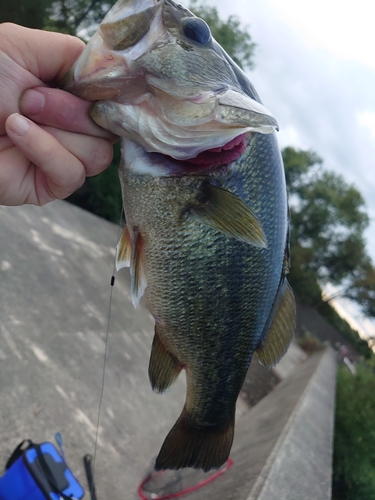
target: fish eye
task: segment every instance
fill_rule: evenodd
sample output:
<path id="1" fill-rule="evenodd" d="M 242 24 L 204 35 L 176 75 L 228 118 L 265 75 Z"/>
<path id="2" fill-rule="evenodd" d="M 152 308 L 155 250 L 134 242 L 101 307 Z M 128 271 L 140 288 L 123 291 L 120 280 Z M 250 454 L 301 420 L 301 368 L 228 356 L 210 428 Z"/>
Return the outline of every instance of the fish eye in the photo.
<path id="1" fill-rule="evenodd" d="M 204 44 L 208 42 L 211 38 L 211 34 L 210 29 L 206 22 L 202 19 L 195 17 L 189 17 L 182 20 L 182 30 L 185 36 L 191 40 L 199 43 Z"/>

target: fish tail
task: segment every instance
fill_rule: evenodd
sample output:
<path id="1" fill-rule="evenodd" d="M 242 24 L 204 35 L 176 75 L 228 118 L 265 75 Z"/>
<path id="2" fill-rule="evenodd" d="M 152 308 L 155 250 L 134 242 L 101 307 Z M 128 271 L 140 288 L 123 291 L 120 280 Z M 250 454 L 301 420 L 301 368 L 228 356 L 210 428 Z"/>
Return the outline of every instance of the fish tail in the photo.
<path id="1" fill-rule="evenodd" d="M 199 426 L 193 422 L 185 408 L 182 413 L 165 439 L 155 463 L 155 470 L 162 470 L 169 469 L 176 470 L 182 468 L 188 467 L 196 469 L 202 469 L 206 472 L 212 469 L 218 468 L 225 463 L 229 456 L 234 434 L 234 413 L 226 426 L 218 428 L 212 428 L 204 426 Z"/>

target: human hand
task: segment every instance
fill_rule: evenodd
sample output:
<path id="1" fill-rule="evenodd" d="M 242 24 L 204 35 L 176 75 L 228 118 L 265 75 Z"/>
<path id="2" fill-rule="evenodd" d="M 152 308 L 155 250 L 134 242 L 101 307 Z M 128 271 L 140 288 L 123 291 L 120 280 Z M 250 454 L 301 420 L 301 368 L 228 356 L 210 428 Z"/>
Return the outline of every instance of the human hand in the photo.
<path id="1" fill-rule="evenodd" d="M 67 197 L 83 184 L 86 176 L 96 175 L 107 167 L 112 157 L 112 145 L 116 137 L 97 126 L 90 118 L 88 112 L 91 103 L 82 100 L 62 90 L 47 86 L 56 84 L 70 68 L 84 47 L 84 43 L 77 38 L 57 33 L 29 29 L 5 22 L 0 28 L 0 204 L 11 205 L 31 204 L 42 205 L 57 198 L 61 199 Z"/>

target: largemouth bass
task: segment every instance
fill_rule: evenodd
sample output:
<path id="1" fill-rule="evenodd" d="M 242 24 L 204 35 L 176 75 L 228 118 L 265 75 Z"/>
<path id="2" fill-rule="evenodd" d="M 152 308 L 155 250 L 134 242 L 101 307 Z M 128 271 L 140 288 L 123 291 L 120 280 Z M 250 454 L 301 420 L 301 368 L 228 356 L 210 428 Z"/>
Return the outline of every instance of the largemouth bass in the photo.
<path id="1" fill-rule="evenodd" d="M 185 369 L 187 381 L 186 401 L 181 415 L 166 438 L 155 463 L 155 469 L 201 468 L 206 471 L 221 466 L 228 458 L 233 440 L 235 404 L 253 354 L 268 368 L 276 364 L 286 351 L 293 335 L 295 316 L 294 297 L 285 277 L 289 267 L 288 212 L 284 170 L 275 135 L 277 121 L 263 105 L 248 78 L 213 39 L 206 23 L 172 0 L 120 0 L 109 12 L 64 82 L 65 89 L 94 102 L 90 112 L 94 122 L 122 137 L 122 158 L 119 170 L 127 225 L 118 246 L 117 267 L 130 266 L 132 299 L 135 306 L 142 296 L 156 323 L 149 367 L 149 377 L 154 390 L 162 394 Z"/>

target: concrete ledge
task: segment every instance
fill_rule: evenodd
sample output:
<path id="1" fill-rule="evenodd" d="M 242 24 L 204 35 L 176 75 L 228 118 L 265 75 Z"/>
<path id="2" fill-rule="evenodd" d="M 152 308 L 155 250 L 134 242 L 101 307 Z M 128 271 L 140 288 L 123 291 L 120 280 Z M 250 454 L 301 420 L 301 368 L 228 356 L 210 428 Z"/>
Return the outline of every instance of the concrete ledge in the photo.
<path id="1" fill-rule="evenodd" d="M 208 494 L 213 498 L 224 500 L 298 500 L 309 498 L 316 500 L 331 499 L 331 471 L 333 424 L 335 385 L 335 359 L 333 350 L 329 349 L 315 354 L 297 368 L 293 374 L 282 382 L 267 396 L 237 422 L 235 440 L 231 456 L 234 462 L 233 467 L 225 474 L 217 479 L 207 490 L 203 489 L 189 498 L 196 500 L 206 500 Z"/>
<path id="2" fill-rule="evenodd" d="M 335 378 L 336 372 L 335 355 L 332 349 L 328 349 L 325 353 L 281 435 L 276 447 L 277 453 L 272 453 L 269 460 L 253 488 L 248 500 L 274 500 L 282 498 L 290 500 L 299 500 L 303 498 L 324 499 L 331 499 L 332 456 L 334 416 L 335 386 Z"/>

